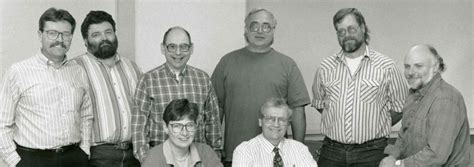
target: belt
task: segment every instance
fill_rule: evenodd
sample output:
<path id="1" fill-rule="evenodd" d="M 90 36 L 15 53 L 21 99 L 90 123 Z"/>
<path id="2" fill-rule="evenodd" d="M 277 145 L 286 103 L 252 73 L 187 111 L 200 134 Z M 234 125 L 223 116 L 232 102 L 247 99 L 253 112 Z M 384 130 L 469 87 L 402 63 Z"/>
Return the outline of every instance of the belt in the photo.
<path id="1" fill-rule="evenodd" d="M 150 147 L 152 147 L 156 146 L 160 144 L 160 142 L 156 141 L 150 141 L 149 143 Z"/>
<path id="2" fill-rule="evenodd" d="M 42 153 L 62 153 L 71 150 L 71 149 L 79 147 L 79 143 L 75 143 L 70 145 L 62 146 L 58 148 L 54 149 L 40 149 L 30 148 L 19 145 L 15 143 L 18 149 L 25 151 L 31 152 Z"/>
<path id="3" fill-rule="evenodd" d="M 132 148 L 133 148 L 133 146 L 131 142 L 121 142 L 117 143 L 107 143 L 96 146 L 92 146 L 94 147 L 103 146 L 109 146 L 113 147 L 118 150 L 128 150 Z"/>
<path id="4" fill-rule="evenodd" d="M 384 137 L 383 138 L 379 138 L 367 141 L 363 143 L 359 144 L 347 144 L 343 143 L 333 140 L 328 137 L 325 137 L 324 140 L 324 142 L 332 145 L 344 147 L 363 147 L 371 145 L 382 142 L 386 142 L 388 139 Z"/>

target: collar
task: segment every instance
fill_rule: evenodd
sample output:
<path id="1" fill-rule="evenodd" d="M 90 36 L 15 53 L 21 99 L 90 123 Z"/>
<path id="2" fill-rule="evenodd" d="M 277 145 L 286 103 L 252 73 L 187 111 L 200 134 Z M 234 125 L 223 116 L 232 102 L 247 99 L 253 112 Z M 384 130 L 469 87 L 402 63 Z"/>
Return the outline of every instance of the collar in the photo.
<path id="1" fill-rule="evenodd" d="M 426 95 L 428 93 L 429 93 L 433 86 L 433 85 L 437 85 L 437 83 L 439 83 L 442 78 L 440 73 L 438 73 L 433 76 L 433 77 L 427 84 L 423 86 L 419 89 L 410 89 L 410 94 L 414 94 L 419 96 L 419 100 L 420 99 Z"/>
<path id="2" fill-rule="evenodd" d="M 86 55 L 90 57 L 92 59 L 100 63 L 102 63 L 101 59 L 98 58 L 91 53 L 90 52 L 86 52 Z M 121 61 L 121 57 L 117 52 L 114 56 L 114 62 L 115 66 L 117 64 Z"/>
<path id="3" fill-rule="evenodd" d="M 272 153 L 275 146 L 262 135 L 264 134 L 261 134 L 256 137 L 262 142 L 260 142 L 263 150 L 265 151 L 263 152 L 267 152 Z M 286 140 L 284 137 L 283 140 L 279 142 L 279 143 L 276 147 L 279 148 L 281 150 L 284 145 L 284 144 L 286 141 Z M 279 153 L 282 154 L 282 152 Z"/>
<path id="4" fill-rule="evenodd" d="M 176 76 L 176 75 L 171 69 L 166 62 L 165 64 L 164 62 L 165 68 L 165 69 L 168 75 L 172 76 L 174 79 Z M 183 76 L 187 74 L 188 70 L 188 65 L 186 64 L 184 68 L 179 74 L 181 76 Z"/>
<path id="5" fill-rule="evenodd" d="M 373 59 L 373 55 L 370 54 L 370 47 L 369 49 L 368 45 L 364 46 L 366 47 L 365 50 L 364 55 L 363 53 L 364 58 L 368 58 L 369 60 Z M 342 48 L 336 55 L 336 59 L 342 62 L 346 61 L 344 60 L 346 59 L 342 56 L 344 56 L 344 52 Z"/>
<path id="6" fill-rule="evenodd" d="M 176 167 L 176 163 L 173 157 L 174 157 L 172 153 L 170 140 L 168 138 L 163 144 L 163 151 L 165 159 L 167 164 L 175 165 Z M 201 162 L 199 154 L 197 148 L 194 143 L 192 143 L 189 148 L 190 150 L 190 155 L 189 160 L 188 162 L 194 166 L 198 163 Z"/>
<path id="7" fill-rule="evenodd" d="M 50 66 L 54 67 L 54 62 L 48 59 L 41 51 L 40 49 L 36 55 L 37 58 L 40 63 L 43 64 L 48 67 Z M 67 58 L 67 54 L 64 59 L 60 64 L 60 68 L 61 67 L 69 63 L 69 60 Z"/>

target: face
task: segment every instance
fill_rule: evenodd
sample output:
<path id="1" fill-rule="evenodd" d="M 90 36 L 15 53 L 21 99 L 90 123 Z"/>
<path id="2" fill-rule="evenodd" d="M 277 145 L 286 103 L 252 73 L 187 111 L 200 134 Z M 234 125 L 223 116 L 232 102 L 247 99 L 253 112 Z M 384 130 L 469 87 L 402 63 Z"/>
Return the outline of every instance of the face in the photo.
<path id="1" fill-rule="evenodd" d="M 43 28 L 43 32 L 39 31 L 38 32 L 39 37 L 41 42 L 41 51 L 48 59 L 53 60 L 62 60 L 65 58 L 66 52 L 69 50 L 71 43 L 73 31 L 72 33 L 72 26 L 69 22 L 65 21 L 54 22 L 52 21 L 46 21 Z"/>
<path id="2" fill-rule="evenodd" d="M 274 38 L 274 28 L 275 24 L 271 16 L 267 13 L 263 11 L 261 11 L 250 15 L 246 24 L 245 33 L 245 37 L 248 43 L 248 46 L 252 48 L 264 50 L 270 48 L 273 42 Z"/>
<path id="3" fill-rule="evenodd" d="M 165 56 L 167 65 L 171 68 L 176 71 L 182 71 L 186 65 L 190 57 L 193 52 L 193 46 L 190 41 L 184 30 L 180 29 L 172 29 L 168 34 L 166 38 L 166 42 L 165 43 L 161 45 L 161 48 L 162 54 L 166 55 Z"/>
<path id="4" fill-rule="evenodd" d="M 338 23 L 336 23 L 336 29 L 339 43 L 343 50 L 347 53 L 352 53 L 358 50 L 362 45 L 365 41 L 364 32 L 365 34 L 365 25 L 359 25 L 356 20 L 356 18 L 352 15 L 347 15 Z"/>
<path id="5" fill-rule="evenodd" d="M 190 118 L 185 118 L 185 119 L 178 121 L 170 121 L 167 127 L 165 127 L 165 131 L 169 136 L 169 138 L 173 146 L 180 148 L 185 149 L 189 147 L 193 141 L 195 133 L 195 131 L 189 131 L 187 130 L 192 129 L 192 125 L 194 124 L 194 129 L 196 129 L 197 128 L 195 122 L 189 119 Z M 185 125 L 188 127 L 182 126 L 180 125 Z M 178 127 L 182 127 L 181 129 Z"/>
<path id="6" fill-rule="evenodd" d="M 432 78 L 436 72 L 435 62 L 433 57 L 429 51 L 425 48 L 421 47 L 416 47 L 411 49 L 405 58 L 404 69 L 405 76 L 411 88 L 416 90 L 427 84 Z"/>
<path id="7" fill-rule="evenodd" d="M 262 128 L 262 132 L 264 137 L 274 145 L 276 145 L 283 139 L 288 127 L 289 121 L 288 113 L 285 108 L 280 107 L 278 108 L 274 107 L 270 107 L 265 109 L 263 118 L 259 118 L 259 124 Z"/>
<path id="8" fill-rule="evenodd" d="M 118 46 L 118 42 L 112 25 L 108 22 L 101 22 L 103 23 L 89 25 L 89 27 L 87 35 L 87 39 L 85 39 L 86 46 L 89 52 L 93 54 L 96 57 L 100 59 L 106 59 L 114 56 L 116 53 Z"/>

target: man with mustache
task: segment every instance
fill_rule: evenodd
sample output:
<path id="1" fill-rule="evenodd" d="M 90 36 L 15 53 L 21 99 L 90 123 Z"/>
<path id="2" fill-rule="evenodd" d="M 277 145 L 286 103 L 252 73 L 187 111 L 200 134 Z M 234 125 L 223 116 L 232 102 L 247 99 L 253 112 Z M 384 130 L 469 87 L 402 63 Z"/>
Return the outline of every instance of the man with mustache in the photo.
<path id="1" fill-rule="evenodd" d="M 384 167 L 401 166 L 405 166 L 409 167 L 416 166 L 468 166 L 470 162 L 470 132 L 466 108 L 462 94 L 455 88 L 442 79 L 441 73 L 445 71 L 445 65 L 443 59 L 438 53 L 435 48 L 429 45 L 416 45 L 410 49 L 405 59 L 405 75 L 410 86 L 410 92 L 403 109 L 402 125 L 396 143 L 385 148 L 385 154 L 390 155 L 382 160 L 380 166 Z"/>
<path id="2" fill-rule="evenodd" d="M 0 94 L 0 156 L 9 166 L 26 167 L 86 167 L 89 153 L 92 118 L 92 111 L 91 100 L 88 92 L 89 88 L 86 75 L 82 67 L 75 62 L 67 59 L 66 53 L 70 47 L 76 23 L 74 18 L 68 11 L 49 7 L 40 17 L 38 35 L 41 47 L 36 55 L 26 60 L 13 64 L 5 74 Z"/>
<path id="3" fill-rule="evenodd" d="M 161 46 L 161 51 L 166 59 L 165 63 L 149 71 L 140 79 L 135 96 L 135 101 L 137 106 L 133 111 L 132 128 L 134 151 L 135 156 L 143 163 L 150 148 L 158 145 L 164 142 L 168 137 L 164 129 L 167 127 L 165 122 L 162 117 L 166 107 L 172 100 L 185 98 L 198 105 L 197 127 L 194 138 L 194 142 L 204 143 L 208 145 L 212 148 L 219 154 L 221 149 L 221 125 L 219 119 L 219 111 L 217 98 L 209 77 L 207 73 L 199 69 L 187 64 L 193 52 L 193 45 L 189 32 L 181 27 L 171 27 L 165 32 Z"/>
<path id="4" fill-rule="evenodd" d="M 115 22 L 110 14 L 103 11 L 89 11 L 81 26 L 81 32 L 87 49 L 86 53 L 75 58 L 84 68 L 87 73 L 89 82 L 94 116 L 94 121 L 92 127 L 92 139 L 91 154 L 89 162 L 90 166 L 106 167 L 127 166 L 127 167 L 140 166 L 139 162 L 133 155 L 131 131 L 131 111 L 134 105 L 133 98 L 138 80 L 142 73 L 136 64 L 130 60 L 117 53 L 118 42 L 116 34 Z"/>
<path id="5" fill-rule="evenodd" d="M 313 85 L 313 99 L 312 104 L 322 115 L 321 131 L 325 136 L 318 164 L 322 166 L 376 166 L 384 156 L 382 151 L 387 144 L 387 138 L 390 134 L 391 126 L 395 124 L 400 120 L 402 115 L 401 110 L 408 91 L 406 82 L 396 66 L 393 60 L 369 47 L 369 31 L 362 14 L 356 8 L 342 8 L 334 15 L 333 22 L 338 40 L 342 50 L 338 53 L 323 60 L 316 73 Z"/>
<path id="6" fill-rule="evenodd" d="M 232 154 L 236 146 L 242 142 L 250 139 L 261 133 L 262 131 L 258 124 L 259 112 L 259 107 L 268 99 L 272 97 L 284 98 L 293 111 L 291 126 L 293 138 L 303 143 L 306 129 L 306 121 L 304 107 L 311 102 L 301 73 L 297 65 L 292 58 L 275 50 L 271 47 L 273 43 L 277 23 L 273 14 L 269 11 L 265 9 L 254 9 L 248 13 L 245 19 L 244 34 L 247 46 L 229 53 L 222 57 L 215 69 L 212 75 L 212 79 L 219 101 L 219 106 L 222 112 L 221 116 L 225 116 L 225 144 L 224 148 L 225 152 L 224 166 L 231 166 L 232 162 Z"/>

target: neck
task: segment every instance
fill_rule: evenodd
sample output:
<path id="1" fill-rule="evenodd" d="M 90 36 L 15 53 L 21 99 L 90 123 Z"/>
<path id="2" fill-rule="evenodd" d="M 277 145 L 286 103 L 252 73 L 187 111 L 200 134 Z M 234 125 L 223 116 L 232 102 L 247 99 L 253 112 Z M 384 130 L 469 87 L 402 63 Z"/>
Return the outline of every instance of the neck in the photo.
<path id="1" fill-rule="evenodd" d="M 115 62 L 116 55 L 115 55 L 111 57 L 106 59 L 102 59 L 98 58 L 99 61 L 108 66 L 112 66 L 116 63 Z"/>
<path id="2" fill-rule="evenodd" d="M 366 45 L 364 42 L 357 50 L 351 53 L 344 52 L 344 55 L 349 58 L 356 58 L 363 55 L 366 50 Z"/>
<path id="3" fill-rule="evenodd" d="M 189 147 L 187 148 L 179 148 L 175 146 L 171 145 L 172 155 L 173 153 L 174 158 L 178 160 L 182 160 L 188 157 L 190 153 Z"/>
<path id="4" fill-rule="evenodd" d="M 255 47 L 248 45 L 247 44 L 247 48 L 246 46 L 247 50 L 248 50 L 255 53 L 264 53 L 270 51 L 272 48 L 270 46 L 264 47 Z"/>
<path id="5" fill-rule="evenodd" d="M 179 69 L 175 68 L 171 65 L 167 63 L 167 65 L 171 72 L 175 73 L 173 74 L 178 74 L 182 72 L 184 70 L 185 66 L 183 66 L 183 67 Z"/>

